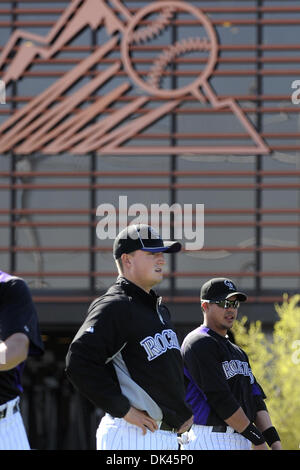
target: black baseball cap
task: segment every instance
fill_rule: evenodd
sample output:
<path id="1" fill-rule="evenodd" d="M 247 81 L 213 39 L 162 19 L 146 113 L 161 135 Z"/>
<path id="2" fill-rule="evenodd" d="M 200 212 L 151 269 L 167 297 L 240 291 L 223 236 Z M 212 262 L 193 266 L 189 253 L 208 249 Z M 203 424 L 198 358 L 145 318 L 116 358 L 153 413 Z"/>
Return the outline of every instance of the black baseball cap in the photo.
<path id="1" fill-rule="evenodd" d="M 144 224 L 136 224 L 134 225 L 130 225 L 120 232 L 114 242 L 113 249 L 113 254 L 115 259 L 119 259 L 123 253 L 130 253 L 137 250 L 152 252 L 159 252 L 174 253 L 181 250 L 181 244 L 177 241 L 165 241 L 160 236 L 151 226 Z"/>
<path id="2" fill-rule="evenodd" d="M 247 295 L 243 293 L 238 291 L 235 285 L 232 280 L 225 278 L 213 278 L 208 281 L 202 286 L 201 291 L 201 300 L 209 300 L 216 301 L 228 299 L 232 296 L 236 296 L 238 300 L 243 301 L 247 301 Z"/>

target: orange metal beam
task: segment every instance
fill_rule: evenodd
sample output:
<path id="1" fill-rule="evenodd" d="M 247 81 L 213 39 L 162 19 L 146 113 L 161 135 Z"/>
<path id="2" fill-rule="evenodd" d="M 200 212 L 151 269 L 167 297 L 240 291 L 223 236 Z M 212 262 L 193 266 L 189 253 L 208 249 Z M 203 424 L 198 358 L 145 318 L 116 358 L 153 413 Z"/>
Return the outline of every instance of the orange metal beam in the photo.
<path id="1" fill-rule="evenodd" d="M 300 274 L 300 271 L 276 271 L 256 272 L 242 271 L 219 273 L 209 271 L 199 272 L 181 272 L 165 273 L 164 277 L 168 278 L 172 277 L 179 278 L 192 278 L 197 277 L 202 278 L 204 277 L 211 278 L 216 276 L 216 274 L 221 277 L 259 277 L 263 278 L 264 277 L 286 277 L 299 278 Z M 17 272 L 13 272 L 12 275 L 23 277 L 59 277 L 57 278 L 66 277 L 70 278 L 75 277 L 117 277 L 117 271 L 108 272 L 100 271 L 95 272 L 75 271 L 30 271 L 24 272 L 19 271 Z"/>
<path id="2" fill-rule="evenodd" d="M 0 216 L 11 215 L 19 215 L 23 216 L 34 215 L 53 215 L 57 216 L 64 215 L 85 215 L 96 214 L 97 209 L 77 209 L 69 208 L 65 209 L 59 208 L 48 209 L 40 208 L 34 209 L 15 209 L 11 210 L 7 209 L 0 209 Z M 263 215 L 274 214 L 282 214 L 286 215 L 289 214 L 300 215 L 300 208 L 286 208 L 282 207 L 284 208 L 274 209 L 271 208 L 267 209 L 244 208 L 236 209 L 231 208 L 227 209 L 214 208 L 216 209 L 208 208 L 205 209 L 205 214 L 208 215 L 254 215 L 259 214 Z M 119 211 L 116 207 L 116 214 L 127 213 L 123 211 Z M 193 209 L 190 213 L 195 214 L 197 210 Z"/>
<path id="3" fill-rule="evenodd" d="M 35 177 L 59 178 L 72 177 L 80 178 L 101 177 L 99 178 L 114 177 L 118 178 L 122 177 L 126 178 L 131 177 L 169 177 L 173 176 L 178 177 L 231 177 L 254 177 L 258 176 L 263 177 L 296 177 L 294 178 L 300 177 L 300 170 L 290 171 L 261 170 L 255 171 L 248 170 L 240 171 L 242 170 L 224 171 L 217 170 L 205 171 L 185 171 L 179 170 L 177 171 L 27 171 L 15 171 L 11 172 L 7 171 L 0 171 L 0 177 L 12 177 L 17 178 L 28 177 L 32 178 Z M 222 135 L 219 134 L 215 134 L 214 137 Z"/>
<path id="4" fill-rule="evenodd" d="M 276 7 L 272 6 L 264 7 L 255 6 L 247 7 L 242 7 L 238 6 L 234 7 L 209 7 L 200 5 L 201 11 L 205 13 L 246 13 L 244 14 L 261 12 L 262 13 L 300 13 L 300 7 L 290 6 L 292 5 Z M 55 14 L 59 15 L 64 12 L 64 8 L 48 8 L 50 7 L 42 8 L 15 8 L 13 7 L 11 8 L 0 9 L 0 14 L 10 14 L 12 13 L 17 15 L 44 14 Z M 136 8 L 128 8 L 128 11 L 133 14 L 139 10 Z M 26 3 L 26 0 L 22 0 L 22 3 Z M 35 3 L 31 1 L 27 0 L 29 3 Z M 52 4 L 56 1 L 51 0 Z M 37 3 L 43 3 L 37 0 Z M 114 8 L 111 9 L 116 12 Z M 5 3 L 9 3 L 6 0 Z M 1 2 L 5 0 L 1 0 Z M 60 0 L 56 0 L 57 2 Z"/>
<path id="5" fill-rule="evenodd" d="M 300 183 L 271 183 L 249 184 L 245 183 L 225 184 L 192 184 L 194 183 L 186 184 L 106 184 L 77 184 L 14 184 L 13 185 L 7 184 L 0 184 L 0 190 L 75 190 L 108 189 L 130 189 L 134 190 L 147 189 L 182 189 L 189 190 L 200 189 L 213 190 L 217 189 L 238 190 L 267 189 L 289 190 L 300 189 Z"/>
<path id="6" fill-rule="evenodd" d="M 70 296 L 50 295 L 52 296 L 46 295 L 34 295 L 33 298 L 34 302 L 39 304 L 44 303 L 89 303 L 95 300 L 95 296 L 79 296 L 75 295 Z M 171 297 L 166 295 L 163 300 L 168 303 L 199 303 L 199 296 L 175 296 Z M 275 303 L 282 302 L 282 297 L 278 296 L 263 296 L 259 297 L 248 296 L 247 303 Z"/>
<path id="7" fill-rule="evenodd" d="M 258 222 L 254 221 L 231 221 L 226 220 L 222 221 L 205 221 L 205 228 L 212 227 L 223 227 L 227 228 L 234 227 L 257 227 L 255 226 L 264 227 L 300 227 L 300 221 L 262 221 Z M 97 225 L 97 222 L 93 223 L 86 222 L 68 221 L 59 222 L 56 220 L 52 222 L 30 222 L 32 221 L 24 222 L 0 222 L 0 227 L 4 228 L 7 227 L 11 227 L 20 228 L 24 227 L 57 228 L 61 227 L 70 228 L 78 227 L 79 228 L 92 227 Z"/>
<path id="8" fill-rule="evenodd" d="M 5 246 L 1 247 L 0 245 L 0 252 L 50 252 L 63 252 L 67 253 L 72 252 L 112 252 L 112 247 L 96 246 L 92 247 L 76 246 L 32 246 L 28 247 L 16 246 Z M 195 250 L 195 252 L 217 252 L 222 250 L 230 252 L 261 252 L 295 252 L 300 251 L 300 246 L 295 246 L 291 247 L 287 246 L 260 246 L 258 247 L 254 246 L 248 247 L 226 246 L 221 246 L 205 247 L 200 250 Z M 182 253 L 186 252 L 190 253 L 191 251 L 182 249 Z"/>
<path id="9" fill-rule="evenodd" d="M 229 26 L 237 25 L 241 26 L 256 25 L 300 25 L 300 19 L 291 18 L 271 19 L 232 19 L 224 18 L 216 20 L 211 18 L 210 21 L 215 26 L 227 26 L 229 22 L 231 24 Z M 31 28 L 48 27 L 52 27 L 55 25 L 55 21 L 34 20 L 30 20 L 26 21 L 22 20 L 17 20 L 15 21 L 0 21 L 0 27 L 9 27 L 13 24 L 15 27 L 22 28 L 33 27 Z M 195 27 L 199 26 L 199 21 L 195 20 L 174 20 L 173 24 L 177 26 L 184 26 Z M 140 21 L 140 25 L 146 26 L 152 24 L 148 21 L 144 20 L 145 21 Z"/>

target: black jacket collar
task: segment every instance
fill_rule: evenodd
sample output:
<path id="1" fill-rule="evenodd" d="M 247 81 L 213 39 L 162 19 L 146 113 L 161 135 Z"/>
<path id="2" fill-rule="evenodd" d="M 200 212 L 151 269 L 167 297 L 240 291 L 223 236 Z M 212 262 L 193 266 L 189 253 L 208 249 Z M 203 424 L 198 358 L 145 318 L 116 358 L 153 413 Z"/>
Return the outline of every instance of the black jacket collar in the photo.
<path id="1" fill-rule="evenodd" d="M 228 335 L 225 336 L 221 335 L 215 331 L 208 327 L 202 324 L 200 327 L 200 329 L 203 333 L 204 331 L 211 336 L 223 341 L 229 341 L 229 339 Z"/>
<path id="2" fill-rule="evenodd" d="M 130 296 L 134 297 L 139 296 L 143 301 L 151 304 L 152 305 L 156 306 L 157 301 L 160 297 L 151 289 L 149 293 L 148 293 L 140 287 L 135 284 L 127 279 L 123 276 L 119 276 L 116 281 L 115 285 L 122 287 L 126 293 Z"/>

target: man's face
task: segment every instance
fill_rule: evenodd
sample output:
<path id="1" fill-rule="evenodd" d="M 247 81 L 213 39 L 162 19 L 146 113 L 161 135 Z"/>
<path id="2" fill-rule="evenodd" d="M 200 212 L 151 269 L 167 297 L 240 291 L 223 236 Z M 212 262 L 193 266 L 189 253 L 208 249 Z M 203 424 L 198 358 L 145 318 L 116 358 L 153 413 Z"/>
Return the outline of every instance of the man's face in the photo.
<path id="1" fill-rule="evenodd" d="M 135 251 L 135 252 L 125 255 L 125 259 L 123 259 L 124 275 L 126 276 L 136 284 L 140 286 L 147 291 L 163 280 L 163 267 L 165 263 L 164 252 L 153 253 L 140 250 Z"/>
<path id="2" fill-rule="evenodd" d="M 230 307 L 226 309 L 222 307 L 218 304 L 205 302 L 203 305 L 208 327 L 220 334 L 225 335 L 228 329 L 231 329 L 237 317 L 238 309 L 236 308 Z M 228 300 L 232 301 L 237 299 L 236 296 L 231 296 Z"/>

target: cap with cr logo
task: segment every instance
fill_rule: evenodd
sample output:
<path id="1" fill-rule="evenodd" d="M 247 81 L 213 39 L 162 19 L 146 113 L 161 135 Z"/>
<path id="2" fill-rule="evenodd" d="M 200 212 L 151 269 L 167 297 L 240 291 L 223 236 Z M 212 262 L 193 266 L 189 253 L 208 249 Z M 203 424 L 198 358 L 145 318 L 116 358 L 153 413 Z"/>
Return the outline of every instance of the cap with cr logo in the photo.
<path id="1" fill-rule="evenodd" d="M 225 278 L 214 278 L 204 283 L 201 289 L 201 300 L 205 300 L 218 301 L 228 299 L 233 296 L 236 296 L 238 300 L 243 302 L 247 300 L 247 295 L 237 290 L 235 285 L 232 280 Z"/>

